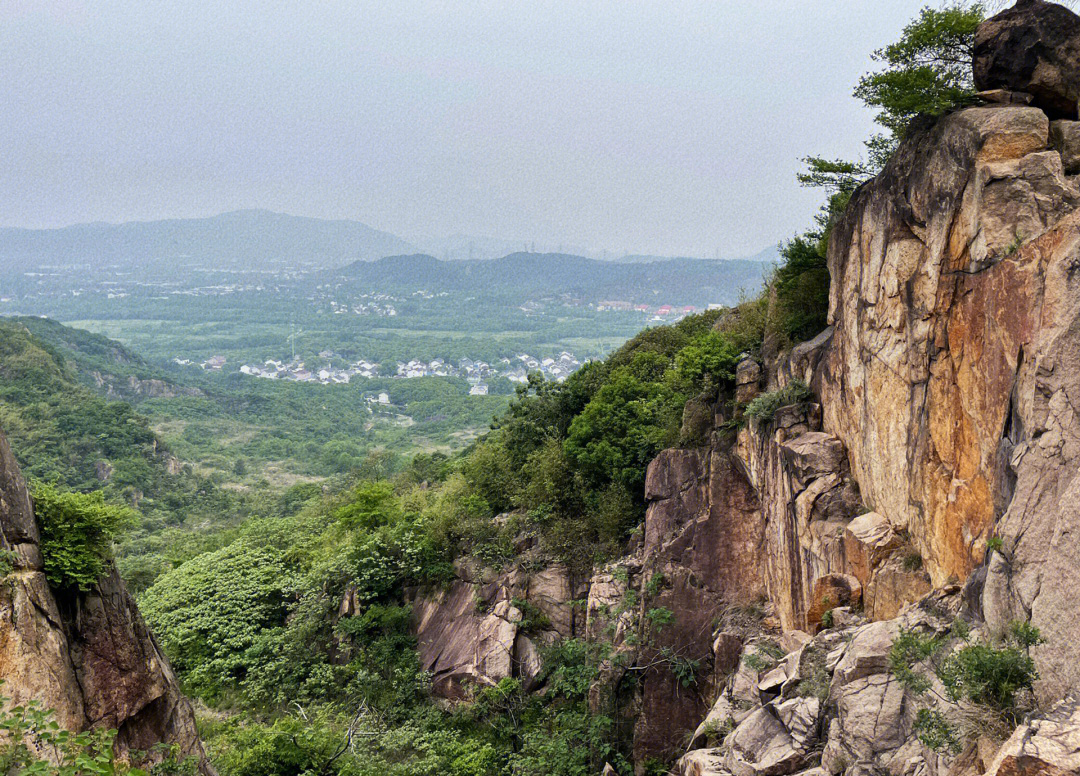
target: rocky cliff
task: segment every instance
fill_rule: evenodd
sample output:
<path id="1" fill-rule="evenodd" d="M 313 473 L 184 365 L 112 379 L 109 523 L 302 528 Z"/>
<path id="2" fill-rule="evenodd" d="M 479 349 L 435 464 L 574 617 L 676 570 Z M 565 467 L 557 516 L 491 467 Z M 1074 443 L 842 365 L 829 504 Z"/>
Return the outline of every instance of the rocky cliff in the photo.
<path id="1" fill-rule="evenodd" d="M 183 756 L 195 758 L 200 773 L 210 776 L 214 773 L 203 753 L 189 702 L 181 693 L 172 670 L 147 629 L 133 601 L 114 568 L 88 593 L 60 592 L 51 589 L 43 572 L 38 527 L 28 491 L 5 437 L 0 432 L 0 548 L 10 553 L 13 569 L 0 584 L 0 677 L 4 682 L 3 691 L 15 704 L 35 700 L 55 711 L 58 722 L 67 729 L 82 730 L 98 727 L 118 730 L 116 745 L 122 757 L 135 750 L 146 752 L 161 743 L 178 746 Z"/>
<path id="2" fill-rule="evenodd" d="M 980 103 L 915 125 L 879 176 L 859 188 L 830 236 L 830 326 L 817 337 L 764 361 L 746 360 L 738 367 L 735 396 L 717 399 L 709 444 L 699 449 L 665 451 L 648 468 L 646 524 L 630 554 L 580 582 L 560 584 L 561 596 L 586 599 L 584 630 L 577 618 L 565 633 L 610 641 L 614 650 L 592 695 L 594 709 L 624 720 L 635 762 L 684 750 L 685 736 L 695 729 L 677 772 L 686 775 L 883 774 L 1080 773 L 1080 375 L 1080 121 L 1080 18 L 1051 2 L 1023 0 L 979 28 L 973 65 Z M 922 713 L 970 719 L 972 710 L 940 694 L 928 708 L 890 670 L 890 648 L 909 629 L 953 645 L 952 623 L 959 617 L 974 628 L 972 637 L 994 644 L 1016 620 L 1037 626 L 1046 641 L 1030 650 L 1039 674 L 1032 713 L 1016 732 L 971 721 L 957 750 L 928 747 L 916 727 Z M 529 642 L 522 639 L 512 598 L 527 599 L 534 577 L 521 570 L 518 581 L 468 578 L 441 598 L 421 595 L 418 624 L 425 664 L 440 679 L 492 682 L 503 676 L 536 674 Z M 733 432 L 731 398 L 741 407 L 760 393 L 784 390 L 793 398 L 768 418 L 755 419 Z M 489 613 L 478 615 L 465 585 L 472 585 Z M 673 614 L 661 628 L 659 609 Z"/>

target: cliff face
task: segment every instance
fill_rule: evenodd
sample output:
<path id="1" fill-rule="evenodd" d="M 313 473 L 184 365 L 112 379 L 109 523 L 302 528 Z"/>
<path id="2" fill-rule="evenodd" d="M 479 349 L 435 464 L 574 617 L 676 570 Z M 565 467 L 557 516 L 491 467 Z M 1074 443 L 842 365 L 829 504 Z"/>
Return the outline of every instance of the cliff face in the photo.
<path id="1" fill-rule="evenodd" d="M 821 773 L 975 774 L 1080 773 L 1080 481 L 1080 123 L 1075 121 L 1080 67 L 1080 18 L 1049 2 L 1025 0 L 982 25 L 976 38 L 975 77 L 984 92 L 979 104 L 915 126 L 880 175 L 857 190 L 829 242 L 830 326 L 819 336 L 763 363 L 747 360 L 737 368 L 735 398 L 741 403 L 801 379 L 814 394 L 732 434 L 727 401 L 718 401 L 710 444 L 698 450 L 666 450 L 648 468 L 648 509 L 641 541 L 623 560 L 597 571 L 587 585 L 587 638 L 611 640 L 618 658 L 606 665 L 592 696 L 595 710 L 631 720 L 634 761 L 669 753 L 700 719 L 679 774 L 790 775 L 820 762 Z M 918 699 L 897 682 L 889 668 L 889 649 L 903 628 L 946 637 L 955 616 L 973 622 L 977 637 L 994 640 L 1015 620 L 1031 622 L 1047 641 L 1031 651 L 1041 678 L 1034 687 L 1038 709 L 1015 735 L 985 726 L 961 754 L 932 751 L 917 736 Z M 680 687 L 658 656 L 675 654 L 699 665 L 693 688 Z M 655 606 L 671 609 L 674 622 L 659 631 L 645 615 Z M 946 715 L 965 712 L 941 697 L 932 708 Z"/>
<path id="2" fill-rule="evenodd" d="M 28 491 L 7 442 L 0 433 L 0 546 L 12 554 L 14 570 L 0 583 L 0 677 L 4 682 L 3 692 L 19 704 L 34 699 L 55 710 L 58 723 L 75 731 L 99 726 L 118 730 L 116 745 L 121 755 L 134 750 L 148 751 L 158 743 L 176 744 L 184 755 L 196 758 L 201 774 L 212 775 L 196 731 L 191 707 L 180 691 L 168 662 L 157 646 L 114 568 L 88 593 L 59 594 L 50 588 L 43 573 L 38 529 Z"/>

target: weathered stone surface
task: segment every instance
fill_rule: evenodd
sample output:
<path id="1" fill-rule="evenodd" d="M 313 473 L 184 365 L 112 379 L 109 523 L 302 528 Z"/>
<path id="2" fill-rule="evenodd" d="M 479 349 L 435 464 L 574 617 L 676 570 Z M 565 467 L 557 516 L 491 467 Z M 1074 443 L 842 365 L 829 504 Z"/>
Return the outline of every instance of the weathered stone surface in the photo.
<path id="1" fill-rule="evenodd" d="M 675 773 L 679 776 L 731 776 L 724 766 L 724 759 L 720 749 L 696 749 L 686 753 L 677 763 Z"/>
<path id="2" fill-rule="evenodd" d="M 554 564 L 532 574 L 528 580 L 526 600 L 540 611 L 550 622 L 552 632 L 563 638 L 573 638 L 579 627 L 577 613 L 571 603 L 576 597 L 573 581 L 569 570 L 563 564 Z"/>
<path id="3" fill-rule="evenodd" d="M 1030 93 L 1033 97 L 1032 104 L 1056 117 L 1077 118 L 1077 102 L 1080 97 L 1080 18 L 1063 6 L 1041 0 L 1019 0 L 1014 6 L 983 22 L 976 31 L 974 54 L 974 77 L 976 88 L 981 90 L 1006 89 Z"/>
<path id="4" fill-rule="evenodd" d="M 859 191 L 833 233 L 828 256 L 832 277 L 830 319 L 835 328 L 823 365 L 820 386 L 825 428 L 844 442 L 864 500 L 899 530 L 907 530 L 935 585 L 953 577 L 963 580 L 981 560 L 986 537 L 1007 496 L 1007 447 L 1001 443 L 1014 392 L 1041 325 L 1045 262 L 1031 244 L 1045 240 L 1080 203 L 1075 188 L 1063 177 L 1057 153 L 1044 153 L 1050 126 L 1044 113 L 1034 107 L 999 106 L 966 109 L 947 116 L 903 143 L 880 176 Z"/>
<path id="5" fill-rule="evenodd" d="M 513 675 L 513 658 L 520 612 L 510 605 L 511 592 L 504 579 L 484 587 L 467 579 L 458 578 L 446 590 L 422 591 L 413 604 L 413 620 L 417 635 L 421 667 L 432 675 L 432 692 L 442 697 L 453 699 L 467 697 L 469 684 L 492 685 Z"/>
<path id="6" fill-rule="evenodd" d="M 98 727 L 118 729 L 117 746 L 122 755 L 135 750 L 149 751 L 158 743 L 176 744 L 185 755 L 194 757 L 202 774 L 213 774 L 195 728 L 193 710 L 181 693 L 174 674 L 153 639 L 115 569 L 111 569 L 89 593 L 61 593 L 51 590 L 42 570 L 38 530 L 27 489 L 4 435 L 0 432 L 0 528 L 4 549 L 13 550 L 17 567 L 0 587 L 0 679 L 4 680 L 4 693 L 20 704 L 33 699 L 55 710 L 59 724 L 74 731 Z"/>
<path id="7" fill-rule="evenodd" d="M 989 89 L 975 93 L 976 98 L 989 103 L 1030 105 L 1034 96 L 1025 92 L 1020 92 L 1003 89 Z"/>
<path id="8" fill-rule="evenodd" d="M 798 698 L 775 706 L 763 707 L 752 713 L 740 723 L 725 743 L 726 755 L 724 762 L 727 769 L 736 776 L 780 776 L 796 772 L 805 761 L 820 715 L 820 701 L 815 698 Z"/>
<path id="9" fill-rule="evenodd" d="M 1001 748 L 987 772 L 987 776 L 1062 776 L 1080 773 L 1080 698 L 1074 695 L 1065 699 L 1044 715 L 1039 715 L 1021 725 Z"/>
<path id="10" fill-rule="evenodd" d="M 901 540 L 886 518 L 874 511 L 853 518 L 845 527 L 844 534 L 845 556 L 849 573 L 856 577 L 864 587 L 870 582 L 872 572 L 901 544 Z"/>
<path id="11" fill-rule="evenodd" d="M 857 578 L 851 575 L 843 574 L 826 574 L 815 581 L 807 616 L 808 624 L 812 627 L 819 626 L 825 612 L 839 606 L 858 606 L 862 599 L 862 586 Z"/>
<path id="12" fill-rule="evenodd" d="M 786 630 L 809 628 L 807 614 L 816 580 L 830 573 L 846 573 L 843 534 L 845 524 L 859 509 L 858 489 L 850 477 L 844 448 L 837 437 L 820 431 L 820 407 L 814 403 L 779 409 L 771 424 L 743 428 L 738 437 L 738 455 L 760 495 L 765 525 L 765 541 L 770 550 L 765 557 L 765 582 L 769 598 L 776 606 L 782 627 Z"/>
<path id="13" fill-rule="evenodd" d="M 1061 156 L 1064 172 L 1070 175 L 1080 173 L 1080 121 L 1058 120 L 1050 123 L 1050 143 Z"/>
<path id="14" fill-rule="evenodd" d="M 875 570 L 864 594 L 864 611 L 870 620 L 886 620 L 896 617 L 905 605 L 920 600 L 932 590 L 932 584 L 929 576 L 922 568 L 910 569 L 905 567 L 905 557 L 893 556 Z"/>
<path id="15" fill-rule="evenodd" d="M 763 374 L 762 366 L 754 359 L 744 359 L 736 366 L 735 381 L 736 386 L 735 393 L 736 401 L 744 403 L 749 402 L 760 393 L 760 385 Z"/>
<path id="16" fill-rule="evenodd" d="M 646 472 L 645 497 L 650 503 L 645 526 L 645 555 L 654 552 L 685 523 L 705 513 L 708 506 L 706 454 L 698 450 L 673 450 L 662 451 L 650 464 Z"/>

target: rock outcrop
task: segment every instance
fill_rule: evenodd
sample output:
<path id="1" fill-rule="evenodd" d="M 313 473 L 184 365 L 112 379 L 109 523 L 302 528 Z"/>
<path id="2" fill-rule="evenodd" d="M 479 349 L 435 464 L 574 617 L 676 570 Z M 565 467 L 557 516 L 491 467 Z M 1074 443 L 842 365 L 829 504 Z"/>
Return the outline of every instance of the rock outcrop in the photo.
<path id="1" fill-rule="evenodd" d="M 974 61 L 974 77 L 976 88 L 981 90 L 1004 89 L 1030 94 L 1033 98 L 1031 104 L 1042 109 L 1053 118 L 1077 119 L 1077 103 L 1080 98 L 1080 18 L 1063 6 L 1042 0 L 1019 0 L 1015 5 L 981 24 L 975 36 Z"/>
<path id="2" fill-rule="evenodd" d="M 783 353 L 773 341 L 737 366 L 733 394 L 716 397 L 712 428 L 694 432 L 695 449 L 664 451 L 647 470 L 644 532 L 626 558 L 597 571 L 579 594 L 586 599 L 584 638 L 610 640 L 614 651 L 591 698 L 596 711 L 631 718 L 633 760 L 669 755 L 684 731 L 696 728 L 677 772 L 684 775 L 785 776 L 792 774 L 942 776 L 1077 772 L 1078 730 L 1075 694 L 1080 688 L 1080 331 L 1080 18 L 1058 5 L 1028 0 L 984 23 L 976 36 L 974 70 L 984 103 L 914 125 L 879 176 L 858 188 L 832 233 L 827 257 L 831 279 L 828 329 Z M 1041 678 L 1035 687 L 1038 712 L 1006 743 L 984 731 L 963 752 L 933 751 L 914 729 L 919 703 L 889 670 L 889 648 L 903 628 L 949 640 L 949 626 L 961 611 L 988 640 L 1003 635 L 1013 619 L 1035 624 L 1047 641 L 1031 650 Z M 731 401 L 742 406 L 763 392 L 791 388 L 798 379 L 812 394 L 733 430 Z M 694 667 L 693 682 L 680 682 L 673 657 L 684 661 Z M 939 691 L 932 709 L 956 714 Z M 468 622 L 464 602 L 446 608 Z"/>
<path id="3" fill-rule="evenodd" d="M 447 699 L 466 699 L 474 686 L 491 686 L 506 678 L 519 678 L 527 690 L 532 686 L 541 667 L 538 647 L 557 639 L 585 635 L 585 614 L 571 602 L 585 598 L 583 592 L 566 567 L 558 564 L 526 572 L 520 565 L 508 571 L 496 573 L 480 568 L 475 563 L 460 561 L 456 568 L 456 578 L 444 589 L 424 589 L 417 591 L 412 601 L 413 623 L 418 639 L 421 667 L 432 676 L 432 691 Z"/>
<path id="4" fill-rule="evenodd" d="M 13 568 L 0 585 L 0 677 L 4 682 L 3 692 L 18 704 L 33 699 L 54 710 L 59 723 L 69 729 L 109 728 L 118 730 L 116 746 L 122 757 L 133 751 L 147 752 L 160 743 L 177 746 L 183 756 L 195 758 L 200 774 L 213 774 L 196 731 L 192 709 L 115 569 L 111 569 L 89 593 L 52 591 L 43 571 L 38 528 L 27 489 L 5 437 L 0 432 L 0 547 L 9 554 Z"/>

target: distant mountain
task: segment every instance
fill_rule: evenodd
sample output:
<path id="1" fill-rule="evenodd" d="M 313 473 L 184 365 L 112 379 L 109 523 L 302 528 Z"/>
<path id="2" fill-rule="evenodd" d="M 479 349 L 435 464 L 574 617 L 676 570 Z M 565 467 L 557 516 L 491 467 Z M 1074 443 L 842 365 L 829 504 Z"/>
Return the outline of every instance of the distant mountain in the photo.
<path id="1" fill-rule="evenodd" d="M 43 266 L 82 264 L 169 269 L 177 260 L 196 266 L 211 265 L 218 268 L 256 268 L 286 261 L 328 267 L 340 266 L 354 260 L 372 260 L 391 255 L 413 252 L 415 248 L 403 239 L 354 221 L 306 218 L 258 210 L 240 210 L 200 219 L 180 219 L 116 224 L 94 223 L 47 230 L 0 228 L 0 267 L 24 272 Z"/>
<path id="2" fill-rule="evenodd" d="M 649 304 L 677 303 L 704 306 L 711 303 L 730 304 L 736 302 L 741 290 L 754 291 L 761 285 L 767 266 L 760 262 L 744 260 L 676 259 L 643 263 L 623 263 L 597 260 L 566 254 L 515 253 L 498 259 L 444 261 L 425 254 L 387 257 L 374 262 L 355 262 L 325 275 L 347 284 L 383 290 L 418 290 L 474 292 L 479 296 L 498 296 L 518 298 L 570 295 L 592 302 L 605 300 Z"/>
<path id="3" fill-rule="evenodd" d="M 517 251 L 572 253 L 576 255 L 586 255 L 590 252 L 580 246 L 554 243 L 538 243 L 528 240 L 505 239 L 479 235 L 467 235 L 457 234 L 446 237 L 412 237 L 411 240 L 424 252 L 444 260 L 495 259 Z"/>
<path id="4" fill-rule="evenodd" d="M 628 254 L 613 260 L 619 263 L 642 263 L 661 262 L 679 260 L 703 260 L 696 257 L 676 257 L 655 255 L 633 254 Z M 742 260 L 764 262 L 775 262 L 779 256 L 779 245 L 772 245 L 752 255 L 735 257 L 727 260 Z"/>

